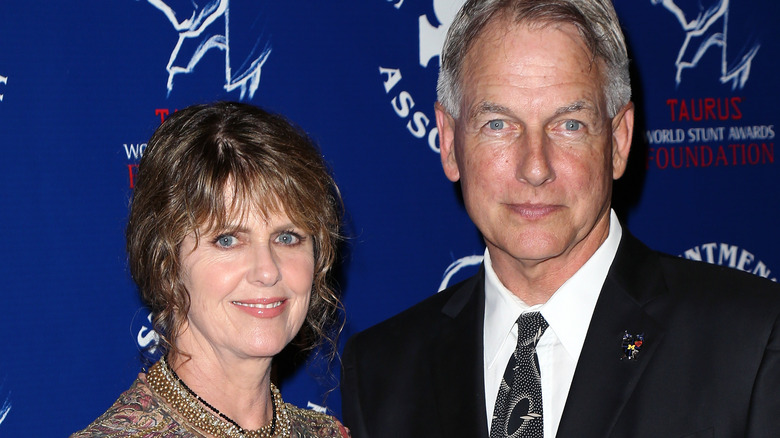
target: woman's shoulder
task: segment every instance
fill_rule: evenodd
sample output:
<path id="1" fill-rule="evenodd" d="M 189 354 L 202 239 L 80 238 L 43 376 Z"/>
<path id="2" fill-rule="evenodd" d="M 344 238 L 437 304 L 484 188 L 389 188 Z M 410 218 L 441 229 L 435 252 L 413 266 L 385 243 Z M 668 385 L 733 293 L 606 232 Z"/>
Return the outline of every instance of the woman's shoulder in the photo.
<path id="1" fill-rule="evenodd" d="M 289 403 L 284 403 L 290 419 L 291 431 L 291 437 L 296 438 L 312 437 L 321 438 L 329 438 L 333 437 L 340 438 L 350 438 L 349 431 L 334 417 L 327 414 L 308 409 L 299 408 Z"/>
<path id="2" fill-rule="evenodd" d="M 125 438 L 154 436 L 155 437 L 176 438 L 193 437 L 192 433 L 184 430 L 157 396 L 153 394 L 145 382 L 143 374 L 139 376 L 130 388 L 121 394 L 111 407 L 86 428 L 74 434 L 69 438 L 84 438 L 119 437 Z"/>

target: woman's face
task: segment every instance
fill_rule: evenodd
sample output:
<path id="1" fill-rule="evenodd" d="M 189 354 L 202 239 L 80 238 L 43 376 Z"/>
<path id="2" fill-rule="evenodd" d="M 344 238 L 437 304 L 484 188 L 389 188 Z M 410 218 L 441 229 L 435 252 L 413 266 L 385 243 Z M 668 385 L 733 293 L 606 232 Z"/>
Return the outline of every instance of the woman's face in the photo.
<path id="1" fill-rule="evenodd" d="M 181 244 L 182 280 L 190 296 L 191 303 L 186 322 L 176 342 L 177 347 L 196 358 L 201 354 L 223 358 L 246 358 L 271 357 L 277 354 L 290 342 L 300 329 L 307 313 L 312 288 L 314 264 L 312 237 L 293 224 L 285 214 L 268 215 L 267 221 L 255 214 L 247 214 L 245 221 L 231 223 L 229 228 L 200 235 L 198 243 L 193 232 Z"/>

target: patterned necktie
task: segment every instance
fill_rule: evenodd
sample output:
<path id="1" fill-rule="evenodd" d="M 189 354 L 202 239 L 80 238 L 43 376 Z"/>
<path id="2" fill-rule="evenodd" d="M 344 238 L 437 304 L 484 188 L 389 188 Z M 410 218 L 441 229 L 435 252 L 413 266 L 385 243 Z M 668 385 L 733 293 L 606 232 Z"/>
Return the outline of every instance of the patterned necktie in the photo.
<path id="1" fill-rule="evenodd" d="M 539 312 L 530 312 L 522 315 L 517 319 L 518 329 L 518 344 L 508 363 L 501 382 L 491 424 L 490 438 L 524 438 L 528 437 L 543 438 L 542 397 L 540 374 L 536 348 L 537 342 L 549 325 Z"/>

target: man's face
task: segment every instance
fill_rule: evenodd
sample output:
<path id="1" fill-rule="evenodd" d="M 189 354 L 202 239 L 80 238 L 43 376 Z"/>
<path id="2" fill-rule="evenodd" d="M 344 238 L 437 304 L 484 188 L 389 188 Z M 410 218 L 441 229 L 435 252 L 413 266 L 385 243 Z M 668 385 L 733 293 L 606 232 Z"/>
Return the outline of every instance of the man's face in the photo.
<path id="1" fill-rule="evenodd" d="M 463 92 L 457 121 L 437 105 L 436 110 L 441 142 L 441 158 L 445 173 L 451 181 L 460 180 L 465 203 L 470 216 L 485 238 L 496 271 L 505 282 L 504 272 L 523 266 L 532 267 L 551 259 L 568 265 L 546 264 L 551 267 L 577 264 L 575 270 L 590 257 L 607 236 L 612 180 L 623 174 L 630 144 L 633 110 L 629 103 L 613 120 L 607 116 L 600 63 L 590 63 L 591 56 L 574 26 L 556 25 L 534 29 L 498 20 L 490 23 L 465 56 L 461 78 Z"/>

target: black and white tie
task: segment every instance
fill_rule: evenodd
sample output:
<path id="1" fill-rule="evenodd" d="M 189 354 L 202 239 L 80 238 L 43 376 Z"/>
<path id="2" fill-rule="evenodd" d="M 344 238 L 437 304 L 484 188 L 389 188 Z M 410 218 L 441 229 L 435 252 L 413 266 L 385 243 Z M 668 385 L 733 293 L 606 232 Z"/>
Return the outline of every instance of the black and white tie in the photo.
<path id="1" fill-rule="evenodd" d="M 508 363 L 501 382 L 491 424 L 490 438 L 543 438 L 543 420 L 542 395 L 539 365 L 536 353 L 536 345 L 549 324 L 539 312 L 530 312 L 522 315 L 517 319 L 518 329 L 518 339 L 517 346 Z"/>

